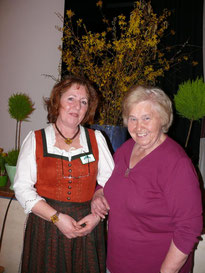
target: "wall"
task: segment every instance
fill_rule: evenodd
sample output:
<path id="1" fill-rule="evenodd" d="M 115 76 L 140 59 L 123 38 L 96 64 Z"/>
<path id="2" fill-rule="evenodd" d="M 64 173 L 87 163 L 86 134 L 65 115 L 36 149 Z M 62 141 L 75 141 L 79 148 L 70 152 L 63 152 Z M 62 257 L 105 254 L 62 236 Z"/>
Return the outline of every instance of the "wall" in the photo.
<path id="1" fill-rule="evenodd" d="M 194 261 L 194 265 L 193 272 L 191 273 L 204 273 L 205 271 L 205 258 L 204 260 L 205 256 L 205 234 L 201 236 L 201 240 L 202 239 L 199 243 L 197 248 L 195 252 Z"/>
<path id="2" fill-rule="evenodd" d="M 35 104 L 36 109 L 32 114 L 29 122 L 23 122 L 22 127 L 22 141 L 30 130 L 44 127 L 46 124 L 46 112 L 43 107 L 42 98 L 49 95 L 52 87 L 55 83 L 53 80 L 45 78 L 42 74 L 49 74 L 58 77 L 58 67 L 60 59 L 60 53 L 57 48 L 61 43 L 61 33 L 55 29 L 55 25 L 61 26 L 61 22 L 54 12 L 60 12 L 62 15 L 64 11 L 64 0 L 37 0 L 33 1 L 23 0 L 0 0 L 0 42 L 1 46 L 0 55 L 1 64 L 0 69 L 0 129 L 1 132 L 0 145 L 6 151 L 14 147 L 15 139 L 15 129 L 16 121 L 10 118 L 8 111 L 8 99 L 10 95 L 16 92 L 23 92 L 27 93 Z M 17 201 L 13 199 L 8 215 L 2 247 L 0 255 L 0 265 L 5 267 L 7 273 L 17 273 L 22 249 L 23 229 L 26 216 Z M 9 199 L 5 198 L 0 198 L 0 229 L 1 231 L 3 218 Z"/>
<path id="3" fill-rule="evenodd" d="M 15 139 L 15 129 L 16 121 L 10 118 L 8 111 L 8 99 L 10 95 L 16 92 L 23 92 L 27 93 L 35 104 L 36 109 L 32 114 L 29 122 L 23 122 L 22 127 L 22 141 L 30 130 L 40 128 L 46 126 L 46 112 L 44 109 L 42 100 L 43 96 L 48 96 L 55 82 L 52 79 L 46 78 L 41 74 L 49 74 L 58 77 L 58 66 L 60 59 L 60 52 L 57 48 L 61 43 L 61 33 L 55 27 L 56 25 L 60 26 L 62 24 L 54 12 L 60 12 L 62 15 L 64 11 L 64 0 L 37 0 L 33 1 L 21 0 L 0 0 L 0 39 L 1 43 L 0 58 L 1 62 L 0 73 L 0 90 L 1 94 L 0 99 L 0 118 L 1 134 L 0 147 L 3 147 L 5 151 L 14 147 Z"/>

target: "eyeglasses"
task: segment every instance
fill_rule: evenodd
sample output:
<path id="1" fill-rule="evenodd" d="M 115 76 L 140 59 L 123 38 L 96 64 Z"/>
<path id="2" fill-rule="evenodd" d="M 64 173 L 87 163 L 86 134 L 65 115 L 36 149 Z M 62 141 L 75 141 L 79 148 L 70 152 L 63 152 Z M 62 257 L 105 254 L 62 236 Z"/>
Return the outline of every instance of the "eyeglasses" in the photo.
<path id="1" fill-rule="evenodd" d="M 79 168 L 75 171 L 73 170 L 72 165 L 73 164 L 72 161 L 67 161 L 63 159 L 63 156 L 61 156 L 61 168 L 62 178 L 65 179 L 79 179 L 81 178 L 90 176 L 90 167 L 89 156 L 87 159 L 87 163 L 85 164 L 82 163 L 82 168 Z"/>

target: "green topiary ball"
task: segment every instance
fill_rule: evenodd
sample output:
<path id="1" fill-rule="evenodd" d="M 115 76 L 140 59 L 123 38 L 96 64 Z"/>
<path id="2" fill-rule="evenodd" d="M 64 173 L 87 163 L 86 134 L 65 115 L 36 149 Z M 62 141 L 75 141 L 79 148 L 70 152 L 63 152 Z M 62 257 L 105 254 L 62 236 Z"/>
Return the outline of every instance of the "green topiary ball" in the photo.
<path id="1" fill-rule="evenodd" d="M 189 80 L 179 85 L 179 88 L 177 93 L 174 97 L 174 101 L 176 109 L 180 116 L 184 117 L 190 120 L 198 120 L 204 117 L 205 115 L 205 84 L 202 78 L 198 78 L 194 81 Z"/>
<path id="2" fill-rule="evenodd" d="M 33 107 L 34 105 L 30 99 L 26 94 L 22 93 L 17 93 L 13 95 L 9 98 L 8 106 L 9 104 L 9 112 L 10 116 L 18 121 L 25 121 L 28 117 L 34 110 L 35 108 Z"/>

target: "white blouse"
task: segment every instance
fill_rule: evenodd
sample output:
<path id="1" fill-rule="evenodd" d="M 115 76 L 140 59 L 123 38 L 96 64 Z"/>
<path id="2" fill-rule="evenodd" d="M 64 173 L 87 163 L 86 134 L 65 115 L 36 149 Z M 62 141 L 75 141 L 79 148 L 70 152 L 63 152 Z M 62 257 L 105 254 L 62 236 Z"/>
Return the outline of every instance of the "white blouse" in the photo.
<path id="1" fill-rule="evenodd" d="M 20 203 L 24 209 L 25 213 L 29 213 L 32 211 L 32 207 L 40 200 L 45 200 L 40 196 L 39 196 L 34 186 L 36 182 L 37 176 L 37 172 L 36 157 L 35 153 L 36 149 L 36 144 L 35 135 L 34 131 L 30 131 L 26 138 L 24 140 L 20 152 L 18 159 L 16 173 L 14 181 L 14 187 L 15 195 L 17 199 Z M 95 130 L 95 134 L 98 146 L 99 154 L 97 181 L 99 185 L 104 186 L 107 181 L 111 175 L 112 171 L 114 167 L 114 162 L 104 137 L 100 131 Z M 45 132 L 46 136 L 48 153 L 50 153 L 65 156 L 70 160 L 72 156 L 82 153 L 88 152 L 88 148 L 85 133 L 84 127 L 80 126 L 80 144 L 82 147 L 78 149 L 72 148 L 68 151 L 62 150 L 54 146 L 56 140 L 55 136 L 55 132 L 52 123 L 49 126 L 45 128 Z"/>

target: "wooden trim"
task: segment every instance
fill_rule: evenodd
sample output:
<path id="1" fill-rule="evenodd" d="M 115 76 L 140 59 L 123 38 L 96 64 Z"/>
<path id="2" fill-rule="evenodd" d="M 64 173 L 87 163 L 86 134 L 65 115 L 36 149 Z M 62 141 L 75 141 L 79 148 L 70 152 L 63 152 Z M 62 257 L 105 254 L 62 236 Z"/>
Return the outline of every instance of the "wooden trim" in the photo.
<path id="1" fill-rule="evenodd" d="M 0 188 L 0 197 L 12 197 L 14 195 L 14 191 L 10 189 L 10 181 L 8 181 L 6 186 L 2 187 L 1 185 Z"/>

